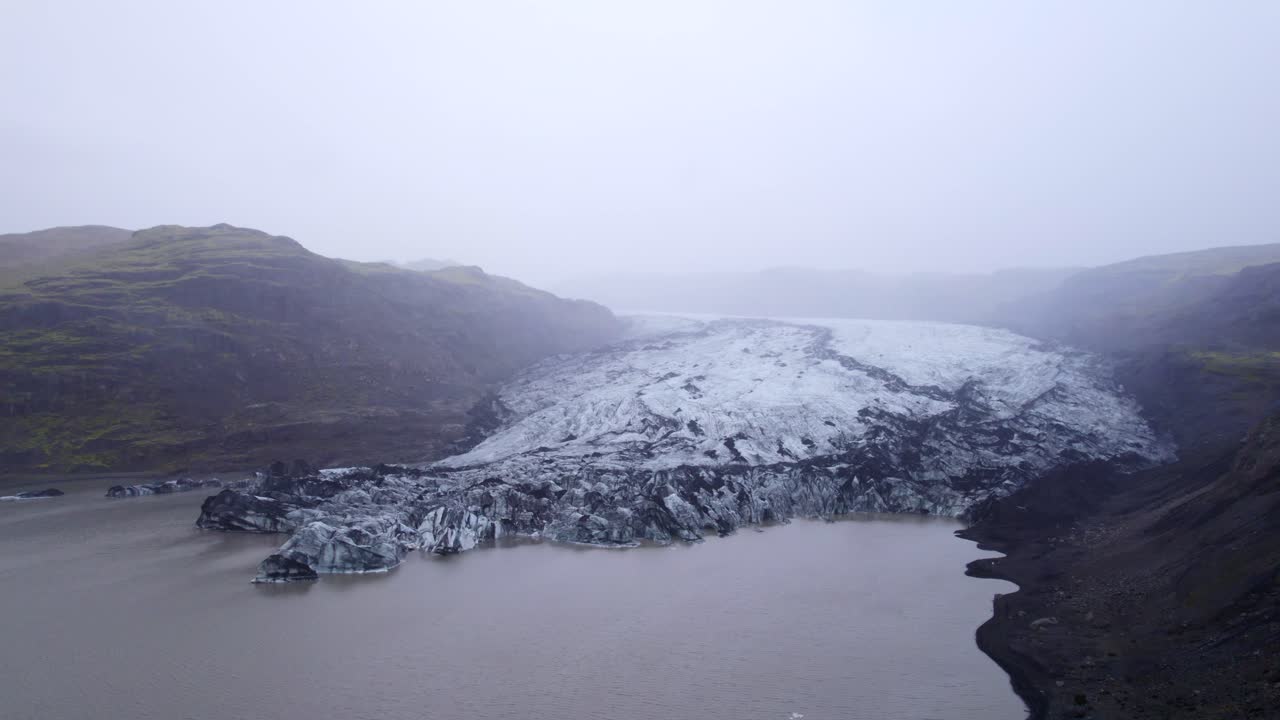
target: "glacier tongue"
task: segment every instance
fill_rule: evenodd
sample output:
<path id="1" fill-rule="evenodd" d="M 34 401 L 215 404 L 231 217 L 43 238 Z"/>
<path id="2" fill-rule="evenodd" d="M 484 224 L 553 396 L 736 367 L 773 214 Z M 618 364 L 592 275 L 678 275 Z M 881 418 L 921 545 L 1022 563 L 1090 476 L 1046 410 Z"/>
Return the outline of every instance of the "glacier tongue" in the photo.
<path id="1" fill-rule="evenodd" d="M 902 458 L 905 475 L 934 482 L 957 478 L 980 469 L 1053 465 L 1067 452 L 1100 459 L 1136 454 L 1155 459 L 1164 452 L 1130 400 L 1120 395 L 1092 356 L 1041 348 L 1032 340 L 1003 331 L 957 325 L 818 320 L 803 324 L 740 320 L 693 323 L 658 335 L 647 335 L 594 353 L 558 358 L 531 369 L 504 389 L 500 398 L 510 414 L 505 427 L 470 451 L 439 463 L 442 468 L 477 466 L 540 466 L 548 460 L 644 470 L 741 464 L 760 466 L 837 457 L 915 439 L 920 459 Z"/>
<path id="2" fill-rule="evenodd" d="M 385 570 L 414 548 L 453 554 L 504 534 L 538 535 L 562 541 L 625 546 L 641 541 L 697 540 L 707 532 L 728 533 L 741 525 L 861 511 L 911 512 L 961 516 L 977 502 L 1007 494 L 1031 477 L 1063 464 L 1097 459 L 1138 466 L 1170 459 L 1172 449 L 1160 442 L 1094 356 L 1050 348 L 1008 332 L 957 325 L 860 321 L 697 320 L 635 317 L 629 339 L 592 352 L 554 358 L 532 367 L 502 389 L 498 401 L 503 425 L 468 452 L 408 472 L 389 468 L 326 474 L 326 480 L 351 488 L 322 499 L 279 497 L 291 507 L 306 507 L 312 529 L 288 543 L 263 569 L 264 579 L 288 579 L 307 566 L 316 572 Z M 289 577 L 273 578 L 273 568 L 286 566 Z"/>

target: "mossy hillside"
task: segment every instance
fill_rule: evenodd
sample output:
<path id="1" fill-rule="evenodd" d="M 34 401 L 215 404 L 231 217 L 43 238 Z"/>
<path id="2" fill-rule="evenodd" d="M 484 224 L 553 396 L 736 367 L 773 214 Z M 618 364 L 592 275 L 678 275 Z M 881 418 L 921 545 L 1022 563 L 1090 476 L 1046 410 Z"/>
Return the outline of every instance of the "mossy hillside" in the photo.
<path id="1" fill-rule="evenodd" d="M 1 434 L 6 459 L 35 471 L 108 471 L 122 467 L 148 466 L 152 469 L 177 469 L 172 459 L 185 448 L 195 449 L 202 443 L 203 435 L 198 429 L 185 429 L 160 406 L 135 403 L 88 404 L 59 413 L 47 412 L 10 418 Z"/>
<path id="2" fill-rule="evenodd" d="M 1124 384 L 1138 397 L 1154 424 L 1169 431 L 1185 449 L 1206 446 L 1240 437 L 1249 427 L 1276 410 L 1280 388 L 1280 263 L 1270 262 L 1222 274 L 1228 265 L 1209 263 L 1176 283 L 1176 291 L 1147 293 L 1141 289 L 1117 296 L 1091 294 L 1088 290 L 1059 292 L 1053 297 L 1051 311 L 1040 321 L 1018 327 L 1023 331 L 1104 353 L 1115 361 Z M 1212 260 L 1219 257 L 1213 250 L 1179 259 Z M 1268 245 L 1250 250 L 1254 259 L 1267 260 Z M 1124 274 L 1111 271 L 1121 283 Z"/>
<path id="3" fill-rule="evenodd" d="M 415 452 L 429 454 L 463 432 L 465 411 L 494 382 L 538 357 L 596 343 L 615 331 L 615 320 L 602 307 L 568 301 L 479 273 L 466 282 L 386 266 L 335 261 L 311 253 L 292 240 L 228 226 L 208 228 L 162 227 L 140 232 L 110 256 L 27 281 L 0 294 L 0 384 L 7 421 L 0 437 L 9 469 L 132 469 L 155 466 L 253 462 L 285 451 L 346 460 L 345 447 L 373 453 L 397 451 L 377 444 L 380 437 L 406 444 L 416 435 Z M 316 449 L 307 444 L 321 436 L 326 446 Z"/>
<path id="4" fill-rule="evenodd" d="M 0 235 L 0 287 L 8 287 L 29 278 L 56 272 L 69 264 L 130 241 L 132 231 L 105 226 L 78 226 L 74 227 L 60 227 L 28 233 Z"/>
<path id="5" fill-rule="evenodd" d="M 1216 351 L 1199 351 L 1191 353 L 1193 357 L 1202 364 L 1206 372 L 1240 379 L 1253 384 L 1270 387 L 1275 387 L 1280 381 L 1280 351 L 1252 351 L 1238 352 Z"/>

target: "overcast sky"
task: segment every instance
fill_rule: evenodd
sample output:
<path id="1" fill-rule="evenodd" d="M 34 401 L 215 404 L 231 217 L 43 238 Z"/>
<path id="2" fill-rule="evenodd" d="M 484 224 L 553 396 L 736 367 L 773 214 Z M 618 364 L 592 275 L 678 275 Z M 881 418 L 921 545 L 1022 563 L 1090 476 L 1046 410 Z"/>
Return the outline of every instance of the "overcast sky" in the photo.
<path id="1" fill-rule="evenodd" d="M 554 0 L 539 2 L 159 2 L 3 0 L 0 15 L 0 233 L 91 222 L 126 227 L 224 222 L 290 235 L 318 252 L 358 259 L 450 257 L 544 284 L 577 271 L 743 269 L 796 265 L 900 271 L 1095 264 L 1158 252 L 1280 240 L 1280 2 L 1071 1 L 965 2 Z"/>

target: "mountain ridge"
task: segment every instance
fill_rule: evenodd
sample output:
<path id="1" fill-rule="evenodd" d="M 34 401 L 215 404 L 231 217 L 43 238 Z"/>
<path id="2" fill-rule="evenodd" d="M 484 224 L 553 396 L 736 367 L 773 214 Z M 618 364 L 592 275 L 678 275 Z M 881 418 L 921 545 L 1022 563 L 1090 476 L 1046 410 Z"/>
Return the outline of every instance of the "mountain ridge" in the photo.
<path id="1" fill-rule="evenodd" d="M 407 460 L 436 453 L 467 436 L 468 412 L 498 380 L 542 356 L 586 347 L 615 335 L 619 325 L 607 310 L 590 303 L 560 299 L 514 281 L 481 273 L 422 273 L 383 265 L 334 260 L 313 254 L 291 238 L 222 224 L 205 228 L 163 226 L 135 232 L 128 241 L 0 288 L 0 383 L 9 420 L 0 434 L 6 471 L 207 468 L 261 464 L 284 451 L 331 461 L 369 460 L 389 453 Z"/>
<path id="2" fill-rule="evenodd" d="M 839 317 L 869 319 L 938 321 L 1007 326 L 1022 332 L 1039 319 L 1032 314 L 1061 310 L 1063 298 L 1138 305 L 1155 301 L 1167 302 L 1202 285 L 1209 291 L 1222 286 L 1223 279 L 1248 267 L 1280 262 L 1280 243 L 1264 243 L 1155 255 L 1094 267 L 1034 268 L 1006 268 L 987 273 L 881 273 L 851 269 L 779 267 L 747 272 L 728 271 L 659 273 L 632 271 L 579 275 L 553 287 L 560 295 L 592 299 L 616 310 L 640 312 L 714 313 L 743 316 L 788 317 Z"/>
<path id="3" fill-rule="evenodd" d="M 26 233 L 15 233 L 0 235 L 0 287 L 43 274 L 57 272 L 59 268 L 74 259 L 87 257 L 125 243 L 131 239 L 133 231 L 102 225 L 63 226 Z"/>

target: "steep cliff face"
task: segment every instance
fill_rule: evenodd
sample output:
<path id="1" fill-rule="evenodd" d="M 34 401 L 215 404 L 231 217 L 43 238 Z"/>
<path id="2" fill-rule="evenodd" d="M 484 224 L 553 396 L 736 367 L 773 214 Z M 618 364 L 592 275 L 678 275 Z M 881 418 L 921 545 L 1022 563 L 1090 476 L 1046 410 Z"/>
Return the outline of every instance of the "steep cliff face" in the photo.
<path id="1" fill-rule="evenodd" d="M 388 456 L 408 460 L 436 456 L 467 435 L 471 408 L 513 371 L 548 355 L 587 348 L 615 337 L 619 327 L 610 312 L 591 303 L 566 301 L 506 279 L 463 268 L 424 274 L 383 265 L 342 262 L 315 255 L 290 239 L 224 225 L 207 228 L 160 227 L 135 233 L 130 241 L 88 261 L 0 289 L 0 381 L 6 418 L 0 437 L 4 470 L 144 469 L 257 465 L 278 454 L 303 455 L 331 462 L 367 461 Z"/>
<path id="2" fill-rule="evenodd" d="M 301 477 L 275 495 L 227 493 L 205 508 L 202 524 L 240 528 L 256 524 L 237 515 L 263 516 L 262 497 L 278 502 L 267 525 L 296 533 L 262 569 L 262 579 L 297 579 L 305 566 L 314 573 L 386 570 L 415 548 L 446 554 L 464 551 L 485 540 L 515 534 L 602 545 L 699 540 L 707 533 L 729 533 L 743 525 L 862 511 L 908 512 L 958 516 L 1010 493 L 1036 474 L 1080 460 L 1103 460 L 1132 469 L 1168 460 L 1170 454 L 1090 355 L 1054 351 L 1007 332 L 961 326 L 840 321 L 815 324 L 730 320 L 707 322 L 666 318 L 633 326 L 632 338 L 588 352 L 552 358 L 530 368 L 502 388 L 492 405 L 500 426 L 472 450 L 417 469 L 329 471 L 321 483 Z"/>

